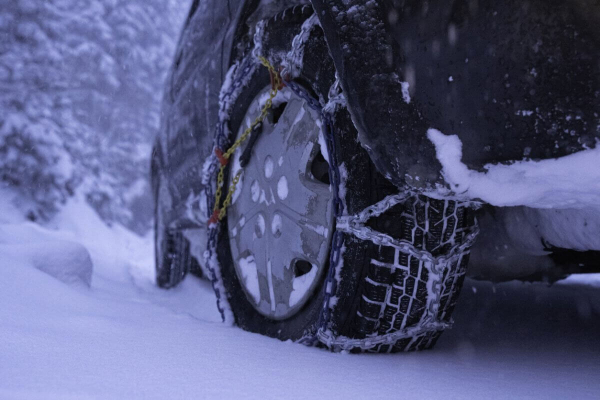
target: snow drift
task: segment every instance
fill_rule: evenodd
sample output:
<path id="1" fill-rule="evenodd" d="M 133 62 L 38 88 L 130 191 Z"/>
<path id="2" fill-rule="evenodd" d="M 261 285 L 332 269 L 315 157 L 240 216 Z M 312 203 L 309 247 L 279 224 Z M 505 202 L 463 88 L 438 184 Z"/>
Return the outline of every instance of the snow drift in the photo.
<path id="1" fill-rule="evenodd" d="M 462 144 L 457 135 L 446 135 L 435 129 L 429 129 L 427 135 L 435 146 L 438 159 L 442 165 L 444 178 L 454 192 L 459 196 L 472 199 L 478 199 L 495 206 L 525 206 L 533 208 L 595 208 L 600 210 L 600 146 L 556 159 L 537 161 L 533 160 L 519 161 L 509 165 L 487 165 L 484 172 L 473 171 L 461 162 L 462 154 Z"/>

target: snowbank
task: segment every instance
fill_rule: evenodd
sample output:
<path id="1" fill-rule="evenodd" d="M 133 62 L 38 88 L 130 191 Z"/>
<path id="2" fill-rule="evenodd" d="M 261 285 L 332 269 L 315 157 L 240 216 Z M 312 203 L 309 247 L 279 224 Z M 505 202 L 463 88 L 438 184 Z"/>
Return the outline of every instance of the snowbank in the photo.
<path id="1" fill-rule="evenodd" d="M 424 398 L 428 399 L 509 398 L 598 398 L 600 368 L 600 291 L 584 281 L 567 282 L 552 286 L 513 283 L 497 285 L 467 281 L 455 314 L 456 326 L 443 335 L 434 351 L 399 355 L 344 355 L 267 338 L 221 324 L 210 284 L 190 276 L 177 289 L 159 290 L 154 285 L 152 237 L 139 238 L 118 226 L 106 227 L 83 201 L 72 201 L 48 227 L 41 228 L 21 220 L 0 221 L 0 399 L 279 399 Z M 73 257 L 60 263 L 86 265 L 83 248 L 87 249 L 94 266 L 90 289 L 73 286 L 33 267 L 32 259 L 53 253 L 56 247 Z"/>
<path id="2" fill-rule="evenodd" d="M 85 247 L 77 243 L 62 241 L 57 241 L 49 240 L 36 243 L 23 244 L 5 243 L 0 237 L 0 252 L 3 264 L 22 265 L 33 267 L 67 284 L 74 285 L 84 285 L 88 287 L 91 285 L 92 272 L 93 268 L 90 256 Z"/>

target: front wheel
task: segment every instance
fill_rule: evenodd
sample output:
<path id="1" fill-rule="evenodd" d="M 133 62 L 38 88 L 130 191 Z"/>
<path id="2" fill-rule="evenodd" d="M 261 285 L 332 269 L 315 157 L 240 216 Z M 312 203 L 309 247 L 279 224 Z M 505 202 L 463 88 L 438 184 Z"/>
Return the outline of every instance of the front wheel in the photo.
<path id="1" fill-rule="evenodd" d="M 330 156 L 324 148 L 324 120 L 305 100 L 285 87 L 276 99 L 267 119 L 235 153 L 227 171 L 229 178 L 243 171 L 230 206 L 220 228 L 217 249 L 223 280 L 237 324 L 247 330 L 286 340 L 299 340 L 326 334 L 335 339 L 327 343 L 331 348 L 359 351 L 392 352 L 431 348 L 450 317 L 464 278 L 469 251 L 441 266 L 435 266 L 417 255 L 425 251 L 433 257 L 445 254 L 465 240 L 473 221 L 469 209 L 452 200 L 434 200 L 421 195 L 409 196 L 368 221 L 365 232 L 374 232 L 391 239 L 384 243 L 344 230 L 340 262 L 334 266 L 329 264 L 333 235 L 338 227 L 332 203 L 333 192 L 328 172 Z M 341 177 L 339 191 L 347 215 L 354 215 L 398 192 L 375 168 L 366 152 L 359 144 L 356 131 L 347 110 L 341 109 L 334 114 L 335 150 Z M 316 99 L 326 99 L 335 79 L 335 72 L 322 31 L 316 25 L 304 45 L 304 58 L 300 74 L 294 81 Z M 257 69 L 235 102 L 230 119 L 232 142 L 246 129 L 260 111 L 269 90 L 269 76 L 265 69 Z M 263 54 L 272 60 L 287 52 L 294 36 L 308 16 L 305 7 L 269 21 L 262 45 Z M 335 280 L 332 297 L 327 297 L 328 276 Z M 394 337 L 393 341 L 377 342 L 368 338 Z M 326 329 L 322 327 L 324 307 L 328 309 Z M 405 335 L 392 336 L 397 331 Z"/>

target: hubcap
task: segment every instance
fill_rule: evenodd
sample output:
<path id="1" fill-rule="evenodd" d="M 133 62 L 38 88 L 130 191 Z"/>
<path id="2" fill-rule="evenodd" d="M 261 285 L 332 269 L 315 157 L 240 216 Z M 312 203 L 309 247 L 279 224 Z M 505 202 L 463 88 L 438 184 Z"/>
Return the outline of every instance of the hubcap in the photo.
<path id="1" fill-rule="evenodd" d="M 275 99 L 272 110 L 259 129 L 251 134 L 259 136 L 253 144 L 253 137 L 234 153 L 231 176 L 235 175 L 240 168 L 240 156 L 247 146 L 251 146 L 250 158 L 244 169 L 227 213 L 230 246 L 236 272 L 250 303 L 262 314 L 273 319 L 285 319 L 295 314 L 313 294 L 326 267 L 333 223 L 332 197 L 327 176 L 327 165 L 319 144 L 321 132 L 319 115 L 312 110 L 305 101 L 290 95 L 289 90 L 284 88 Z M 238 132 L 238 138 L 259 113 L 270 88 L 265 88 L 252 102 Z"/>

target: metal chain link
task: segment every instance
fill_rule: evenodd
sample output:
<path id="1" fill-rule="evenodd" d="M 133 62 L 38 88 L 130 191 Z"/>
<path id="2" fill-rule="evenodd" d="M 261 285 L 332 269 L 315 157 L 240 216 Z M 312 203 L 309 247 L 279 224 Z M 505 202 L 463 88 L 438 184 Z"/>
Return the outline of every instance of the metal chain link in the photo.
<path id="1" fill-rule="evenodd" d="M 450 327 L 451 324 L 432 320 L 422 323 L 417 326 L 407 328 L 391 333 L 369 337 L 361 339 L 351 338 L 343 336 L 336 336 L 330 330 L 324 331 L 319 330 L 317 334 L 318 340 L 330 349 L 336 351 L 349 351 L 358 348 L 362 350 L 369 350 L 379 345 L 393 345 L 399 340 L 416 337 L 427 333 L 431 333 L 444 330 Z"/>
<path id="2" fill-rule="evenodd" d="M 304 344 L 313 345 L 318 341 L 335 350 L 350 350 L 355 347 L 365 351 L 382 344 L 393 344 L 399 340 L 446 329 L 451 324 L 436 320 L 437 310 L 431 310 L 430 315 L 417 326 L 382 335 L 371 336 L 363 339 L 357 339 L 334 335 L 329 324 L 331 317 L 330 299 L 336 292 L 338 283 L 335 277 L 335 272 L 341 260 L 342 249 L 344 242 L 344 233 L 353 235 L 362 240 L 370 241 L 376 245 L 392 247 L 425 263 L 435 275 L 441 275 L 443 268 L 456 261 L 467 252 L 472 245 L 479 232 L 477 225 L 467 234 L 463 243 L 454 247 L 446 254 L 436 257 L 427 251 L 416 248 L 412 243 L 395 239 L 384 233 L 375 231 L 365 225 L 368 219 L 381 215 L 394 206 L 404 202 L 415 194 L 408 192 L 388 196 L 381 201 L 366 208 L 355 216 L 343 216 L 344 207 L 342 199 L 338 196 L 341 181 L 336 148 L 333 114 L 336 107 L 322 105 L 303 88 L 294 82 L 286 82 L 287 86 L 299 97 L 306 101 L 309 106 L 320 113 L 324 122 L 325 136 L 329 158 L 329 173 L 333 196 L 332 200 L 336 219 L 336 230 L 333 236 L 330 255 L 330 267 L 326 277 L 324 298 L 317 324 L 317 331 L 308 334 L 299 341 Z M 441 276 L 434 282 L 436 297 L 430 304 L 434 309 L 441 299 Z"/>
<path id="3" fill-rule="evenodd" d="M 339 195 L 339 191 L 341 180 L 341 175 L 339 170 L 332 112 L 327 112 L 317 99 L 311 96 L 303 87 L 292 81 L 284 82 L 296 95 L 302 99 L 314 110 L 320 113 L 323 122 L 324 132 L 324 137 L 326 144 L 329 161 L 329 167 L 328 171 L 332 193 L 332 202 L 334 214 L 336 220 L 343 216 L 344 205 Z M 331 315 L 330 299 L 336 293 L 337 283 L 335 276 L 335 271 L 342 258 L 342 250 L 344 242 L 344 236 L 342 231 L 336 229 L 333 234 L 329 260 L 330 267 L 325 278 L 323 304 L 317 322 L 317 332 L 309 332 L 298 342 L 308 345 L 315 345 L 319 340 L 319 334 L 328 331 L 328 327 Z"/>
<path id="4" fill-rule="evenodd" d="M 219 112 L 219 122 L 217 126 L 213 147 L 213 151 L 208 161 L 208 166 L 204 172 L 203 182 L 206 182 L 207 212 L 206 219 L 210 218 L 215 206 L 215 193 L 217 185 L 217 171 L 219 163 L 215 150 L 226 147 L 230 144 L 228 124 L 232 107 L 240 93 L 242 88 L 246 86 L 253 75 L 257 66 L 252 57 L 248 57 L 240 62 L 233 65 L 228 72 L 226 81 L 230 82 L 230 86 L 222 88 L 219 98 L 220 107 Z M 234 318 L 231 311 L 222 279 L 220 267 L 217 257 L 217 246 L 220 224 L 214 222 L 207 225 L 207 248 L 204 254 L 205 264 L 209 273 L 209 277 L 216 299 L 217 308 L 223 321 L 227 323 L 233 323 Z"/>
<path id="5" fill-rule="evenodd" d="M 474 225 L 461 244 L 453 247 L 448 253 L 436 257 L 426 250 L 418 249 L 415 245 L 410 242 L 393 238 L 387 234 L 375 231 L 365 225 L 368 219 L 378 216 L 382 214 L 392 207 L 407 200 L 415 194 L 406 191 L 405 193 L 388 196 L 381 201 L 373 205 L 368 207 L 355 216 L 342 216 L 337 219 L 336 228 L 342 231 L 353 235 L 362 240 L 370 241 L 377 245 L 392 247 L 415 258 L 420 261 L 430 263 L 434 268 L 448 264 L 456 260 L 472 246 L 479 233 L 479 229 L 477 224 Z M 463 205 L 459 203 L 458 206 Z"/>

